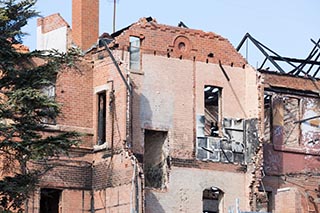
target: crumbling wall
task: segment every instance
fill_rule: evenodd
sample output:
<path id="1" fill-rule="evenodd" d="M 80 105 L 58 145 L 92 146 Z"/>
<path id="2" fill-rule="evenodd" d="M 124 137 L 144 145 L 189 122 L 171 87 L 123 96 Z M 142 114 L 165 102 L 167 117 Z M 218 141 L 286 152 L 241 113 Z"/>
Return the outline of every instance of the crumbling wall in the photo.
<path id="1" fill-rule="evenodd" d="M 167 132 L 159 131 L 145 130 L 145 145 L 144 160 L 143 165 L 145 180 L 145 187 L 161 188 L 165 188 L 166 184 L 168 180 L 168 158 L 167 160 L 168 153 L 168 149 Z"/>
<path id="2" fill-rule="evenodd" d="M 273 101 L 273 127 L 273 140 L 276 145 L 284 145 L 292 147 L 302 146 L 311 147 L 317 147 L 319 134 L 320 130 L 319 129 L 319 112 L 320 100 L 316 98 L 297 96 L 292 97 L 292 95 L 278 94 L 272 95 Z"/>
<path id="3" fill-rule="evenodd" d="M 42 18 L 38 18 L 37 23 L 37 50 L 46 50 L 53 49 L 58 50 L 61 52 L 67 52 L 68 48 L 70 48 L 71 40 L 71 30 L 69 24 L 61 17 L 59 13 L 58 13 Z"/>
<path id="4" fill-rule="evenodd" d="M 271 136 L 271 140 L 272 144 L 266 145 L 265 156 L 266 161 L 265 166 L 266 170 L 271 173 L 278 172 L 283 173 L 303 171 L 305 172 L 310 171 L 318 171 L 317 160 L 317 149 L 319 146 L 318 142 L 319 132 L 318 123 L 319 117 L 313 117 L 318 115 L 319 99 L 314 97 L 306 97 L 299 95 L 299 96 L 292 94 L 270 93 L 272 97 L 271 110 L 272 114 L 266 114 L 271 117 L 272 122 L 270 125 L 272 135 Z M 294 159 L 300 160 L 297 162 L 292 160 Z"/>
<path id="5" fill-rule="evenodd" d="M 286 75 L 278 75 L 270 73 L 263 73 L 265 92 L 265 110 L 265 119 L 266 123 L 265 127 L 264 162 L 264 174 L 266 175 L 263 179 L 265 189 L 272 193 L 273 210 L 276 212 L 282 212 L 286 211 L 295 212 L 319 212 L 319 206 L 318 182 L 319 174 L 319 162 L 318 141 L 319 131 L 318 124 L 319 92 L 318 94 L 319 82 L 311 79 Z"/>
<path id="6" fill-rule="evenodd" d="M 141 49 L 143 54 L 155 55 L 179 59 L 186 59 L 189 61 L 195 60 L 201 62 L 218 64 L 221 59 L 222 64 L 239 67 L 243 67 L 247 62 L 235 49 L 227 39 L 215 33 L 209 32 L 205 32 L 201 30 L 189 29 L 180 27 L 176 27 L 162 24 L 158 24 L 156 20 L 151 18 L 142 18 L 136 23 L 124 30 L 118 33 L 114 43 L 122 50 L 127 50 L 129 46 L 129 37 L 134 36 L 140 38 L 142 41 L 142 45 Z"/>
<path id="7" fill-rule="evenodd" d="M 289 212 L 319 212 L 320 208 L 319 197 L 319 185 L 318 181 L 319 177 L 319 174 L 315 173 L 304 174 L 302 173 L 291 174 L 276 176 L 266 176 L 264 179 L 264 183 L 267 191 L 272 193 L 273 197 L 269 202 L 271 202 L 272 210 L 276 212 L 283 212 L 287 209 L 292 210 Z"/>
<path id="8" fill-rule="evenodd" d="M 160 170 L 169 173 L 166 187 L 160 187 L 162 192 L 148 188 L 146 194 L 146 208 L 151 208 L 150 212 L 184 212 L 188 209 L 193 212 L 198 212 L 202 210 L 201 202 L 203 190 L 225 179 L 222 173 L 213 175 L 217 180 L 211 179 L 211 172 L 224 170 L 230 172 L 227 177 L 238 177 L 241 181 L 233 179 L 235 188 L 246 187 L 240 192 L 234 193 L 232 187 L 225 185 L 220 187 L 226 194 L 228 205 L 234 204 L 235 200 L 232 196 L 236 193 L 243 201 L 243 209 L 247 209 L 249 192 L 248 188 L 250 175 L 246 174 L 246 166 L 241 165 L 247 157 L 249 163 L 257 147 L 258 89 L 256 83 L 256 73 L 251 67 L 245 66 L 246 62 L 227 40 L 213 33 L 206 33 L 201 31 L 160 25 L 150 19 L 142 19 L 138 22 L 121 31 L 112 35 L 116 38 L 109 46 L 116 49 L 114 53 L 122 70 L 128 69 L 128 76 L 133 89 L 131 101 L 132 110 L 131 125 L 132 139 L 129 144 L 133 151 L 139 158 L 141 162 L 153 162 L 158 156 L 165 165 L 166 169 Z M 205 162 L 196 159 L 197 149 L 197 117 L 204 115 L 204 85 L 211 85 L 220 88 L 222 92 L 221 104 L 219 108 L 219 126 L 222 127 L 223 120 L 242 121 L 241 135 L 248 135 L 248 140 L 233 133 L 223 134 L 223 128 L 219 129 L 218 138 L 230 137 L 224 145 L 227 152 L 237 159 L 238 165 L 228 164 L 223 164 L 219 162 Z M 167 142 L 168 155 L 160 155 L 151 156 L 147 154 L 146 135 L 147 131 L 158 131 L 167 132 Z M 184 179 L 184 172 L 188 172 L 190 168 L 195 168 L 200 179 L 195 182 L 205 183 L 209 185 L 186 192 L 181 188 L 181 201 L 177 209 L 168 204 L 176 200 L 178 182 Z M 130 35 L 141 39 L 141 62 L 139 70 L 130 69 L 130 60 L 128 56 Z M 103 84 L 102 79 L 116 79 L 112 72 L 117 73 L 109 64 L 113 63 L 109 60 L 102 60 L 105 56 L 101 53 L 97 54 L 96 70 L 102 73 L 96 80 L 97 86 Z M 189 204 L 182 204 L 187 199 L 192 191 L 201 194 L 195 201 L 198 207 L 194 208 Z M 116 99 L 123 99 L 126 93 L 119 93 L 121 79 L 117 79 L 114 86 L 117 90 Z M 188 189 L 189 182 L 181 181 L 181 187 Z M 183 171 L 172 179 L 172 173 L 179 170 Z M 154 203 L 160 200 L 160 202 L 166 201 L 165 207 Z M 103 68 L 111 68 L 109 73 L 103 73 Z M 124 108 L 123 102 L 118 102 L 120 109 Z M 118 120 L 118 124 L 123 126 L 123 120 Z M 223 125 L 232 129 L 232 125 Z M 161 150 L 157 147 L 152 147 L 156 150 Z M 227 162 L 226 157 L 222 161 Z M 108 84 L 109 89 L 112 84 Z M 191 177 L 189 173 L 186 177 Z"/>
<path id="9" fill-rule="evenodd" d="M 304 97 L 301 101 L 302 114 L 300 119 L 302 120 L 306 119 L 310 119 L 300 123 L 302 125 L 300 126 L 301 132 L 301 144 L 306 146 L 307 147 L 317 149 L 320 147 L 319 141 L 320 131 L 319 126 L 320 128 L 320 118 L 318 117 L 320 114 L 320 99 L 318 98 L 308 98 Z"/>

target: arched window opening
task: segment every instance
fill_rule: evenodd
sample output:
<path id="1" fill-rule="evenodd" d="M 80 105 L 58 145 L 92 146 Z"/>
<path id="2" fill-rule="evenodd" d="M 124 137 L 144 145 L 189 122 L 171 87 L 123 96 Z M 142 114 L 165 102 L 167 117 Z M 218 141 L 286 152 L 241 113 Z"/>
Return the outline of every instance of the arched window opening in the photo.
<path id="1" fill-rule="evenodd" d="M 203 192 L 202 198 L 203 204 L 203 213 L 219 213 L 219 208 L 220 202 L 223 196 L 223 191 L 216 187 L 212 187 L 205 189 Z"/>

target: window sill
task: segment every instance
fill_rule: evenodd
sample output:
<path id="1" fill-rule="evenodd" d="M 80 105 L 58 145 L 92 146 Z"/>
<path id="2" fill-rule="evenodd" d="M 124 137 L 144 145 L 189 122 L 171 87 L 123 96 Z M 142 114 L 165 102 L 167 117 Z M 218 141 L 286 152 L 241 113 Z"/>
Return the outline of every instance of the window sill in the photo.
<path id="1" fill-rule="evenodd" d="M 130 74 L 144 75 L 144 72 L 141 70 L 129 69 Z"/>
<path id="2" fill-rule="evenodd" d="M 93 129 L 91 128 L 82 127 L 74 126 L 65 125 L 55 124 L 56 125 L 49 124 L 45 124 L 46 128 L 47 131 L 51 131 L 53 132 L 58 131 L 56 132 L 71 131 L 75 131 L 81 133 L 83 133 L 89 135 L 93 135 Z"/>
<path id="3" fill-rule="evenodd" d="M 164 193 L 168 192 L 168 190 L 167 186 L 166 186 L 162 188 L 157 188 L 149 186 L 145 186 L 145 190 L 150 191 L 152 191 L 160 193 Z"/>
<path id="4" fill-rule="evenodd" d="M 107 143 L 106 141 L 105 143 L 104 143 L 100 145 L 94 145 L 93 148 L 93 152 L 98 152 L 99 151 L 106 150 L 108 148 Z"/>

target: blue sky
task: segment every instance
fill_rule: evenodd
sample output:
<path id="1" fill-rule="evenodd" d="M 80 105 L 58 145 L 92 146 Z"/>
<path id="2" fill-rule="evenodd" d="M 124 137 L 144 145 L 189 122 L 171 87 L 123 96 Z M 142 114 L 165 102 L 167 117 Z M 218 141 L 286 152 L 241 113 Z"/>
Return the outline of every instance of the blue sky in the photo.
<path id="1" fill-rule="evenodd" d="M 313 46 L 309 39 L 317 40 L 320 36 L 320 28 L 318 23 L 320 20 L 320 15 L 319 11 L 320 5 L 320 0 L 270 0 L 266 1 L 252 0 L 201 0 L 197 1 L 175 0 L 117 0 L 117 10 L 116 29 L 120 29 L 127 26 L 143 17 L 153 16 L 159 23 L 176 26 L 181 20 L 190 28 L 199 29 L 217 33 L 230 40 L 230 42 L 236 47 L 247 31 L 258 40 L 277 52 L 284 56 L 300 58 L 305 58 Z M 71 26 L 71 8 L 72 0 L 38 0 L 37 9 L 44 16 L 59 12 Z M 113 0 L 100 0 L 100 34 L 103 32 L 112 32 Z M 31 34 L 24 39 L 24 43 L 32 49 L 36 47 L 36 19 L 30 21 L 24 31 Z M 257 53 L 249 47 L 249 60 Z M 250 63 L 255 66 L 255 61 Z"/>

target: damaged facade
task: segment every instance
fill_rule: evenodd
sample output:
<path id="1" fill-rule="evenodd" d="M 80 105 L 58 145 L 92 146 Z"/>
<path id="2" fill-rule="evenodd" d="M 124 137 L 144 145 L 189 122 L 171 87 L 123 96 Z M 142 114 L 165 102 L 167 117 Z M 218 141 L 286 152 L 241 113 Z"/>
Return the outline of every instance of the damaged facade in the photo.
<path id="1" fill-rule="evenodd" d="M 264 151 L 264 168 L 265 176 L 263 182 L 268 193 L 272 193 L 276 195 L 273 202 L 275 209 L 280 212 L 288 208 L 285 202 L 289 202 L 293 204 L 290 208 L 292 208 L 292 212 L 319 212 L 319 146 L 318 142 L 319 130 L 319 93 L 316 93 L 319 83 L 313 79 L 267 73 L 263 73 L 262 78 L 269 84 L 264 86 L 264 93 L 269 100 L 265 100 L 264 111 L 266 121 Z M 282 198 L 283 202 L 279 202 Z"/>
<path id="2" fill-rule="evenodd" d="M 319 54 L 319 43 L 311 39 L 314 46 L 309 55 L 304 59 L 284 57 L 278 54 L 258 41 L 247 33 L 237 49 L 240 49 L 246 39 L 250 40 L 261 52 L 264 56 L 265 60 L 257 71 L 259 78 L 259 85 L 260 95 L 263 99 L 261 106 L 260 117 L 264 120 L 261 126 L 263 135 L 263 168 L 262 172 L 263 180 L 259 188 L 260 192 L 259 198 L 258 208 L 265 209 L 269 209 L 275 212 L 319 212 L 319 126 L 319 88 L 318 73 L 320 69 Z"/>
<path id="3" fill-rule="evenodd" d="M 72 150 L 70 156 L 51 160 L 55 167 L 43 176 L 37 190 L 31 195 L 26 208 L 27 212 L 158 212 L 250 212 L 318 212 L 318 190 L 318 104 L 318 82 L 301 76 L 257 70 L 250 66 L 228 40 L 214 33 L 160 24 L 153 18 L 142 18 L 137 22 L 110 35 L 94 36 L 90 37 L 85 35 L 97 35 L 98 16 L 90 16 L 98 13 L 98 0 L 73 0 L 73 30 L 58 13 L 38 20 L 39 49 L 51 48 L 56 44 L 56 49 L 63 51 L 74 45 L 87 50 L 79 71 L 71 70 L 62 73 L 58 76 L 54 93 L 55 99 L 63 104 L 62 115 L 51 127 L 51 131 L 74 130 L 84 134 L 82 145 Z M 288 211 L 288 201 L 292 210 Z"/>

